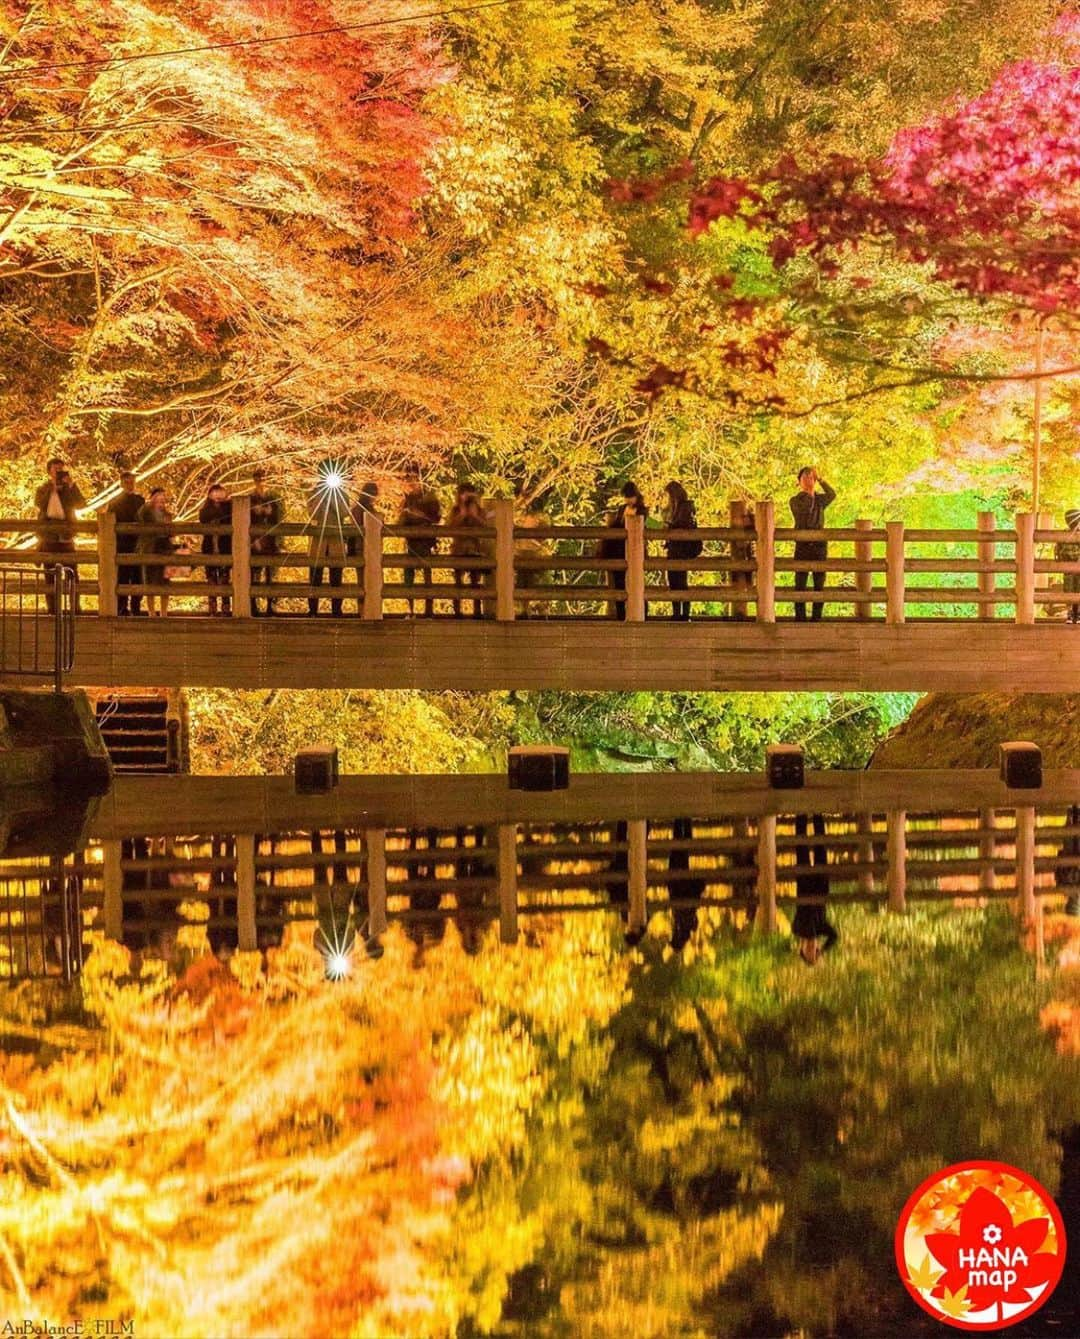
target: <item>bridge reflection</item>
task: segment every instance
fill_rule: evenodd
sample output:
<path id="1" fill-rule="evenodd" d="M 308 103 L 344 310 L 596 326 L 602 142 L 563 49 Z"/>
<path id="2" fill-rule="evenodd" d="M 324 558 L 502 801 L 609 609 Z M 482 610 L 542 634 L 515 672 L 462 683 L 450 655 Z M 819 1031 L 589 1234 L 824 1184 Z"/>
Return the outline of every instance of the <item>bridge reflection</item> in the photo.
<path id="1" fill-rule="evenodd" d="M 839 907 L 861 903 L 899 914 L 916 903 L 1011 901 L 1023 917 L 1035 917 L 1047 899 L 1075 899 L 1080 890 L 1080 776 L 1052 773 L 1040 793 L 1007 793 L 986 773 L 961 773 L 953 802 L 941 802 L 941 774 L 881 774 L 871 786 L 857 773 L 816 779 L 805 792 L 767 792 L 757 777 L 727 777 L 699 786 L 695 805 L 686 778 L 591 778 L 561 800 L 566 814 L 552 812 L 557 796 L 519 796 L 509 808 L 504 784 L 493 778 L 431 778 L 432 796 L 416 810 L 417 787 L 402 823 L 358 802 L 348 820 L 337 798 L 295 797 L 295 815 L 278 785 L 279 805 L 252 805 L 252 780 L 235 781 L 237 802 L 230 814 L 226 779 L 167 779 L 110 797 L 79 826 L 64 810 L 65 830 L 9 824 L 0 870 L 0 974 L 9 977 L 75 974 L 81 962 L 81 928 L 97 928 L 134 949 L 164 952 L 196 930 L 216 953 L 280 945 L 293 924 L 312 925 L 327 951 L 355 942 L 371 945 L 395 921 L 419 944 L 440 938 L 452 920 L 468 948 L 477 948 L 487 926 L 497 923 L 502 942 L 512 942 L 543 918 L 576 915 L 608 916 L 633 939 L 659 910 L 671 913 L 665 932 L 683 944 L 706 907 L 768 933 L 787 921 L 820 924 Z M 454 780 L 467 793 L 441 818 L 438 791 Z M 146 791 L 145 820 L 138 831 L 126 813 L 138 791 Z M 379 795 L 381 778 L 357 778 L 357 799 Z M 218 796 L 213 821 L 199 815 L 199 791 Z M 471 819 L 459 812 L 471 789 L 477 810 Z M 894 802 L 882 806 L 891 779 Z"/>

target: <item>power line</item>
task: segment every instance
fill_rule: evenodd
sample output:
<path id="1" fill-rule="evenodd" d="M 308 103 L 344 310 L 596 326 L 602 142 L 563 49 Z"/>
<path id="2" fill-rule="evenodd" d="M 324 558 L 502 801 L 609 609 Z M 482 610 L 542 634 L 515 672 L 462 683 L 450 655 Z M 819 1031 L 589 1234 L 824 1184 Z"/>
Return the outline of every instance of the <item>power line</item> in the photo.
<path id="1" fill-rule="evenodd" d="M 245 47 L 251 47 L 386 27 L 432 19 L 436 19 L 519 3 L 527 0 L 481 0 L 477 3 L 432 11 L 428 11 L 317 29 L 179 48 L 79 60 L 46 63 L 18 68 L 7 73 L 0 73 L 0 83 L 6 83 L 26 76 L 58 70 L 131 63 L 136 61 L 160 59 Z"/>

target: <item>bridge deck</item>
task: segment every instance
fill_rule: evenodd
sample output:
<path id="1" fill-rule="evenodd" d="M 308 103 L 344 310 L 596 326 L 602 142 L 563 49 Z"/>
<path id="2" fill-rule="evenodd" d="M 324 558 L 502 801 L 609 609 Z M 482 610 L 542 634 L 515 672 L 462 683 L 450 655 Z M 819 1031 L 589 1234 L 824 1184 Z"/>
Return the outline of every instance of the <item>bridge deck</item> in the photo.
<path id="1" fill-rule="evenodd" d="M 518 690 L 987 691 L 1058 693 L 1080 690 L 1080 628 L 1067 625 L 928 621 L 893 626 L 852 621 L 797 623 L 560 621 L 475 622 L 471 620 L 247 619 L 170 618 L 163 620 L 80 617 L 71 685 L 111 687 L 341 688 L 455 690 Z"/>

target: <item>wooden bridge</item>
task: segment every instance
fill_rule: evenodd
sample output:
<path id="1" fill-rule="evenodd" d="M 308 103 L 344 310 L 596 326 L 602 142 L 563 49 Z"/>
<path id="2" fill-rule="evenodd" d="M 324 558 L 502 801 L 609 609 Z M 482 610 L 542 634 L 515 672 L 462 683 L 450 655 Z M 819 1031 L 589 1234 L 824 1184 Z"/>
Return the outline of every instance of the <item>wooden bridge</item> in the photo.
<path id="1" fill-rule="evenodd" d="M 900 521 L 808 532 L 775 527 L 772 503 L 757 504 L 754 528 L 706 527 L 686 533 L 653 528 L 632 517 L 625 529 L 516 525 L 511 503 L 493 503 L 488 527 L 466 531 L 386 527 L 374 516 L 328 540 L 309 525 L 284 524 L 269 534 L 251 525 L 249 498 L 236 498 L 229 528 L 178 522 L 157 527 L 118 526 L 109 514 L 78 525 L 74 552 L 44 557 L 26 522 L 0 521 L 0 534 L 12 537 L 0 561 L 42 574 L 50 561 L 77 567 L 81 593 L 72 683 L 98 687 L 229 687 L 630 690 L 635 689 L 1071 691 L 1080 683 L 1080 630 L 1066 621 L 1080 564 L 1060 554 L 1077 537 L 1020 514 L 1007 530 L 984 513 L 976 530 L 907 529 Z M 132 600 L 169 597 L 168 618 L 119 617 Z M 828 540 L 827 559 L 795 559 L 796 542 Z M 0 621 L 0 644 L 14 647 L 16 613 L 7 607 Z M 700 539 L 699 557 L 670 558 L 668 544 Z M 226 540 L 232 552 L 208 555 L 192 552 L 206 536 Z M 182 549 L 168 554 L 129 552 L 155 538 Z M 687 620 L 671 621 L 671 610 L 685 601 Z M 822 620 L 799 619 L 819 606 Z"/>
<path id="2" fill-rule="evenodd" d="M 74 855 L 36 857 L 0 848 L 0 972 L 48 968 L 60 930 L 92 914 L 98 928 L 135 946 L 157 946 L 187 924 L 204 925 L 213 945 L 249 949 L 276 944 L 294 920 L 378 937 L 393 920 L 426 937 L 453 919 L 467 936 L 495 921 L 507 943 L 534 917 L 615 913 L 632 933 L 644 930 L 654 912 L 718 907 L 750 917 L 763 932 L 775 931 L 788 898 L 811 901 L 798 886 L 803 875 L 825 876 L 829 906 L 863 902 L 899 914 L 917 902 L 1008 900 L 1025 920 L 1036 919 L 1043 904 L 1080 890 L 1080 770 L 1048 772 L 1039 791 L 1009 791 L 991 771 L 811 773 L 802 791 L 770 791 L 761 775 L 575 776 L 568 791 L 550 794 L 511 793 L 501 777 L 348 777 L 328 796 L 297 796 L 290 778 L 122 778 L 71 840 Z"/>

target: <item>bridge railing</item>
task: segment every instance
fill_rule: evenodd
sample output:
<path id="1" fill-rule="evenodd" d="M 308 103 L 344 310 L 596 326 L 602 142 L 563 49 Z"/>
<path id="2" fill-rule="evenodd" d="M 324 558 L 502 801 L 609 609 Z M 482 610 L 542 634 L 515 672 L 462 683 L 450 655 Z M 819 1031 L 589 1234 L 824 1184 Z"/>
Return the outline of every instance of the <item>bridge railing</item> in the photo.
<path id="1" fill-rule="evenodd" d="M 468 529 L 385 526 L 374 514 L 330 534 L 303 523 L 283 523 L 270 531 L 251 526 L 249 498 L 235 498 L 231 527 L 180 521 L 158 526 L 118 525 L 110 514 L 76 525 L 62 560 L 80 573 L 80 611 L 112 616 L 129 608 L 133 597 L 167 596 L 174 613 L 223 612 L 242 619 L 266 611 L 268 600 L 276 613 L 329 613 L 368 620 L 424 615 L 472 614 L 502 622 L 523 618 L 587 619 L 606 616 L 634 622 L 678 612 L 696 618 L 751 618 L 764 623 L 803 617 L 882 622 L 1004 618 L 1026 625 L 1045 618 L 1062 619 L 1080 603 L 1080 537 L 1070 531 L 1039 527 L 1032 515 L 1019 515 L 1011 528 L 996 528 L 991 513 L 981 514 L 976 529 L 928 529 L 858 520 L 851 526 L 812 532 L 776 527 L 773 503 L 758 503 L 752 524 L 679 531 L 649 526 L 635 516 L 624 527 L 532 525 L 515 521 L 510 501 L 492 503 L 487 526 Z M 55 527 L 0 520 L 0 562 L 41 570 L 56 557 L 49 538 Z M 201 553 L 205 537 L 225 553 Z"/>
<path id="2" fill-rule="evenodd" d="M 249 949 L 278 942 L 290 921 L 317 921 L 326 940 L 358 930 L 375 936 L 396 920 L 416 933 L 438 933 L 452 919 L 466 932 L 497 920 L 507 941 L 516 937 L 519 918 L 617 912 L 631 929 L 642 930 L 655 912 L 714 907 L 754 920 L 760 930 L 772 931 L 799 906 L 868 904 L 899 914 L 919 903 L 1012 901 L 1016 914 L 1030 922 L 1046 900 L 1080 895 L 1080 810 L 1075 806 L 1021 806 L 1011 808 L 793 814 L 703 814 L 681 818 L 432 824 L 416 827 L 296 828 L 262 835 L 230 831 L 226 820 L 217 832 L 107 839 L 62 862 L 0 860 L 0 976 L 47 970 L 72 955 L 61 892 L 109 935 L 141 947 L 166 942 L 180 929 L 209 934 L 212 945 Z"/>

